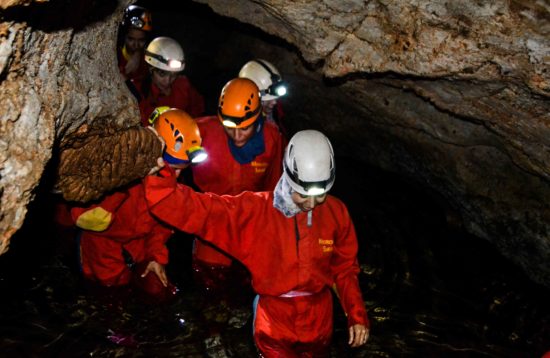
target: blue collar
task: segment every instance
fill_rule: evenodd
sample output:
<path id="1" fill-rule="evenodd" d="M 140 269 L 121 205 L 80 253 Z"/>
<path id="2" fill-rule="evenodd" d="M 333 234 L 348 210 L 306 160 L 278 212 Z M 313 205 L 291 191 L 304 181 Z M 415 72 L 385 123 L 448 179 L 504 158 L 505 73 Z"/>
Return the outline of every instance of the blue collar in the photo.
<path id="1" fill-rule="evenodd" d="M 232 140 L 228 136 L 228 141 L 230 150 L 235 160 L 241 164 L 247 164 L 253 161 L 255 158 L 257 156 L 265 151 L 265 143 L 264 139 L 263 130 L 264 119 L 260 117 L 256 122 L 256 127 L 255 132 L 252 137 L 248 140 L 246 144 L 240 148 L 235 145 Z"/>

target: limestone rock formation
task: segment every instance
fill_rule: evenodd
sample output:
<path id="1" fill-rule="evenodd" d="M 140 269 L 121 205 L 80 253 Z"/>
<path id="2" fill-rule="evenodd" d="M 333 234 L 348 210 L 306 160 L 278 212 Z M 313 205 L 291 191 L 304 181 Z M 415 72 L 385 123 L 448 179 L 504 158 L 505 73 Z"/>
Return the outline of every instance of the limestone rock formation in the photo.
<path id="1" fill-rule="evenodd" d="M 122 9 L 126 5 L 113 2 L 95 2 L 79 1 L 70 3 L 34 1 L 2 1 L 0 17 L 0 102 L 2 106 L 0 117 L 0 198 L 1 204 L 0 227 L 0 254 L 7 250 L 10 237 L 21 226 L 26 214 L 28 204 L 57 143 L 62 144 L 66 135 L 75 132 L 82 124 L 91 123 L 98 119 L 123 127 L 139 125 L 139 115 L 135 103 L 117 72 L 115 49 L 115 34 Z"/>
<path id="2" fill-rule="evenodd" d="M 242 1 L 238 7 L 221 0 L 197 0 L 219 13 L 253 25 L 292 44 L 312 66 L 332 84 L 331 88 L 314 86 L 304 80 L 307 71 L 293 76 L 294 93 L 314 99 L 312 104 L 288 109 L 293 115 L 291 124 L 298 128 L 305 123 L 322 126 L 338 145 L 341 153 L 346 151 L 358 158 L 408 177 L 437 191 L 459 216 L 467 230 L 494 243 L 505 255 L 523 267 L 535 281 L 550 285 L 550 69 L 550 4 L 545 0 L 509 1 L 502 0 L 457 2 L 438 0 L 393 1 L 339 0 L 305 1 L 264 0 Z M 287 73 L 297 73 L 293 68 L 282 68 Z"/>
<path id="3" fill-rule="evenodd" d="M 72 201 L 84 203 L 102 198 L 103 194 L 109 192 L 126 184 L 134 178 L 141 178 L 148 174 L 151 169 L 157 165 L 157 160 L 162 154 L 162 143 L 153 131 L 142 127 L 122 128 L 103 123 L 94 123 L 90 128 L 86 127 L 67 137 L 61 149 L 60 161 L 57 170 L 57 177 L 56 190 L 60 191 L 66 201 Z"/>

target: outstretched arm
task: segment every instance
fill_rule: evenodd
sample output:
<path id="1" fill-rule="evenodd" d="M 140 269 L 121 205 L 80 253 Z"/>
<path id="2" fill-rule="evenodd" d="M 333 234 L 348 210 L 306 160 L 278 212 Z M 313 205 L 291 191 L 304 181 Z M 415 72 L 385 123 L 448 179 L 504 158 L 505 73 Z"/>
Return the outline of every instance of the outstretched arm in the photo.
<path id="1" fill-rule="evenodd" d="M 247 192 L 237 196 L 221 196 L 211 193 L 198 193 L 186 186 L 178 183 L 171 168 L 163 168 L 157 176 L 150 175 L 145 179 L 146 197 L 149 209 L 153 215 L 161 221 L 181 231 L 197 235 L 237 258 L 246 255 L 246 248 L 251 245 L 244 242 L 252 240 L 251 235 L 241 235 L 251 221 L 258 220 L 258 207 L 262 206 L 259 202 L 267 200 L 260 194 Z"/>

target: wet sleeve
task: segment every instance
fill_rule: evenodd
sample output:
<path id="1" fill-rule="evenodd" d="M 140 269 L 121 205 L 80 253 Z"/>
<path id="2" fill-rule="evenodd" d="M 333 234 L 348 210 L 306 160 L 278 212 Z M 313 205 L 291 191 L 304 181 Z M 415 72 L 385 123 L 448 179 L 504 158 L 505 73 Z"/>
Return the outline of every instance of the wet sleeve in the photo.
<path id="1" fill-rule="evenodd" d="M 368 327 L 369 323 L 357 276 L 360 271 L 360 268 L 357 259 L 358 244 L 354 227 L 348 212 L 344 205 L 342 204 L 340 223 L 341 223 L 339 232 L 335 242 L 335 248 L 333 257 L 331 261 L 331 265 L 337 292 L 344 310 L 347 316 L 349 326 L 356 324 L 363 324 Z"/>
<path id="2" fill-rule="evenodd" d="M 167 240 L 168 240 L 174 231 L 159 223 L 158 225 L 155 225 L 150 234 L 146 239 L 146 254 L 147 260 L 151 261 L 155 261 L 163 265 L 167 264 L 169 260 L 169 254 L 166 245 Z"/>

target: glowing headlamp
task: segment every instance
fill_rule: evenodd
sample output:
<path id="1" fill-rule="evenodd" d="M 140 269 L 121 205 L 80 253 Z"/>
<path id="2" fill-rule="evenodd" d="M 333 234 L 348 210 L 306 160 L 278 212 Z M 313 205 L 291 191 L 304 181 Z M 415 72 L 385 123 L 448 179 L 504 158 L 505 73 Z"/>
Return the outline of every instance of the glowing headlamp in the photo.
<path id="1" fill-rule="evenodd" d="M 280 96 L 284 96 L 287 92 L 287 89 L 285 84 L 281 82 L 274 88 L 274 90 L 275 94 L 280 97 Z"/>
<path id="2" fill-rule="evenodd" d="M 286 82 L 280 81 L 275 83 L 274 83 L 266 89 L 260 91 L 261 96 L 269 94 L 270 95 L 278 97 L 284 96 L 287 92 Z"/>
<path id="3" fill-rule="evenodd" d="M 236 128 L 243 122 L 253 117 L 258 115 L 261 109 L 261 106 L 259 106 L 253 111 L 248 111 L 244 116 L 240 117 L 236 117 L 227 115 L 222 112 L 222 107 L 218 107 L 218 113 L 222 121 L 222 124 L 226 127 L 232 128 Z"/>
<path id="4" fill-rule="evenodd" d="M 178 60 L 168 60 L 168 63 L 167 63 L 170 68 L 172 68 L 176 69 L 181 68 L 182 64 L 182 62 Z"/>
<path id="5" fill-rule="evenodd" d="M 335 175 L 335 171 L 331 169 L 331 173 L 328 179 L 320 181 L 313 181 L 309 182 L 307 181 L 303 181 L 298 178 L 297 173 L 292 172 L 284 161 L 284 171 L 292 181 L 304 189 L 305 195 L 310 196 L 316 196 L 325 194 L 329 190 L 326 190 L 334 180 Z"/>
<path id="6" fill-rule="evenodd" d="M 287 88 L 286 84 L 279 75 L 275 73 L 261 60 L 256 60 L 256 62 L 262 66 L 270 75 L 271 81 L 271 85 L 267 88 L 265 90 L 261 90 L 260 93 L 262 96 L 267 94 L 278 97 L 283 96 L 287 93 Z"/>
<path id="7" fill-rule="evenodd" d="M 307 192 L 307 196 L 316 196 L 321 195 L 325 193 L 325 189 L 323 188 L 311 187 L 313 188 L 308 189 Z"/>
<path id="8" fill-rule="evenodd" d="M 189 149 L 187 152 L 190 162 L 194 164 L 202 162 L 207 159 L 208 155 L 205 150 L 201 147 L 200 146 L 196 146 Z"/>
<path id="9" fill-rule="evenodd" d="M 152 57 L 161 62 L 165 64 L 170 68 L 177 70 L 181 69 L 182 65 L 183 67 L 183 62 L 179 60 L 172 59 L 168 59 L 158 54 L 153 53 L 149 51 L 145 51 L 145 55 L 148 56 Z"/>
<path id="10" fill-rule="evenodd" d="M 222 123 L 225 127 L 234 128 L 238 127 L 237 126 L 237 124 L 232 121 L 228 120 L 223 120 Z"/>

